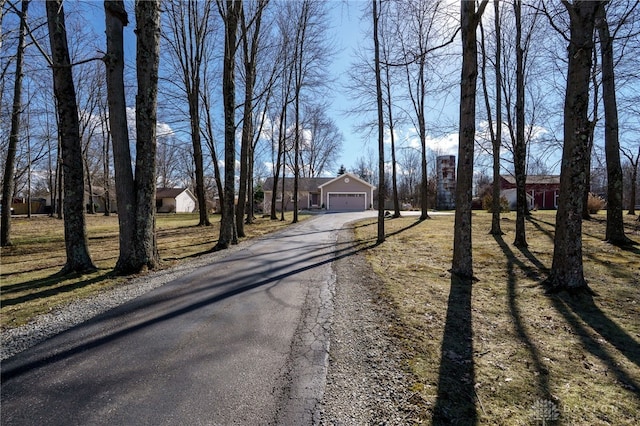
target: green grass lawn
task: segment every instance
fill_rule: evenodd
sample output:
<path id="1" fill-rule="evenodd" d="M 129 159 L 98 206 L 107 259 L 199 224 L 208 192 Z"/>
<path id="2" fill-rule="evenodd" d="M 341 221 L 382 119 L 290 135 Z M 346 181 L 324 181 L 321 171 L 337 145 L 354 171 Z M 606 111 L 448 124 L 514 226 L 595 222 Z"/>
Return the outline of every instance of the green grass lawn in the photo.
<path id="1" fill-rule="evenodd" d="M 505 235 L 497 238 L 490 235 L 491 214 L 477 211 L 473 216 L 473 265 L 477 281 L 472 286 L 453 279 L 448 271 L 451 267 L 454 216 L 434 216 L 429 221 L 417 222 L 415 216 L 385 221 L 387 241 L 366 251 L 368 260 L 384 282 L 383 294 L 390 300 L 398 320 L 392 331 L 401 340 L 407 359 L 407 367 L 415 377 L 415 382 L 407 385 L 415 392 L 413 400 L 419 400 L 426 423 L 452 424 L 523 425 L 543 424 L 535 418 L 543 407 L 557 408 L 558 420 L 547 424 L 595 425 L 640 425 L 640 246 L 624 250 L 603 242 L 606 213 L 595 215 L 593 221 L 585 222 L 583 242 L 585 278 L 597 295 L 572 298 L 566 294 L 547 296 L 540 284 L 546 277 L 552 261 L 555 212 L 538 211 L 525 223 L 529 248 L 522 250 L 514 247 L 515 213 L 504 214 L 501 224 Z M 366 221 L 356 226 L 356 238 L 362 243 L 376 241 L 376 221 Z M 640 243 L 639 226 L 634 217 L 625 215 L 627 235 Z"/>

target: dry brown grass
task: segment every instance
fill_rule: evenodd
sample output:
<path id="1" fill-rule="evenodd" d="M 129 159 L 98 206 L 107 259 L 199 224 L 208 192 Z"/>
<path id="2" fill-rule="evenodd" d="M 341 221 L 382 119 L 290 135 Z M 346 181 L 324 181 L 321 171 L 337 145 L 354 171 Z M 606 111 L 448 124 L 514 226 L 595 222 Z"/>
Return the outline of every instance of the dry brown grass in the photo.
<path id="1" fill-rule="evenodd" d="M 584 224 L 584 265 L 586 279 L 598 296 L 572 298 L 565 294 L 546 296 L 540 284 L 551 266 L 555 212 L 535 212 L 527 225 L 528 250 L 520 250 L 513 246 L 515 217 L 513 213 L 503 215 L 502 230 L 507 233 L 500 239 L 489 235 L 491 214 L 477 211 L 473 217 L 474 234 L 473 248 L 474 270 L 478 281 L 471 285 L 452 279 L 448 271 L 452 257 L 453 216 L 437 216 L 418 224 L 414 216 L 386 221 L 387 241 L 367 251 L 368 259 L 385 283 L 384 291 L 394 307 L 400 323 L 394 329 L 407 351 L 408 365 L 417 380 L 410 385 L 422 404 L 424 421 L 436 424 L 465 424 L 518 425 L 543 424 L 535 421 L 534 405 L 550 400 L 558 408 L 559 420 L 548 424 L 601 425 L 640 425 L 640 245 L 626 251 L 603 242 L 605 211 Z M 357 240 L 375 241 L 376 222 L 368 221 L 356 227 Z M 625 216 L 628 236 L 640 242 L 639 226 L 634 217 Z"/>
<path id="2" fill-rule="evenodd" d="M 13 246 L 0 249 L 0 328 L 14 327 L 24 324 L 37 315 L 46 312 L 70 301 L 85 297 L 121 284 L 131 277 L 114 277 L 112 272 L 118 257 L 118 225 L 117 216 L 87 215 L 87 228 L 90 254 L 98 270 L 93 274 L 58 276 L 66 260 L 63 222 L 58 219 L 42 216 L 12 218 L 12 238 Z M 158 247 L 163 268 L 211 250 L 216 243 L 219 231 L 219 216 L 212 216 L 212 227 L 197 227 L 198 216 L 194 214 L 170 214 L 157 216 Z M 245 232 L 250 239 L 286 227 L 291 219 L 290 214 L 285 222 L 272 221 L 267 218 L 258 218 L 254 225 L 245 225 Z"/>

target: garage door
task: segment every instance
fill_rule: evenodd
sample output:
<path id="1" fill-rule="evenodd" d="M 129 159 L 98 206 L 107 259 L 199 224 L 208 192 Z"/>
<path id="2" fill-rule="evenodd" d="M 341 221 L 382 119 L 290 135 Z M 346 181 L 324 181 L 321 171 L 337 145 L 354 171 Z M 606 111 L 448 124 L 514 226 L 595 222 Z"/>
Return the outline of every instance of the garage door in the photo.
<path id="1" fill-rule="evenodd" d="M 366 208 L 366 198 L 364 193 L 329 193 L 329 210 L 334 211 L 364 211 Z"/>

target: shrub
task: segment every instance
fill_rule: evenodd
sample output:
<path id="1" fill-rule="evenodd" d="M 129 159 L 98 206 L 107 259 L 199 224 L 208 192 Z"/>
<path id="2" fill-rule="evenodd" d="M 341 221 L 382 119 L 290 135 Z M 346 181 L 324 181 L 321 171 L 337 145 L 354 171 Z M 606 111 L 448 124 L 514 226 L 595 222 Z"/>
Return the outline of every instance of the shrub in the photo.
<path id="1" fill-rule="evenodd" d="M 587 209 L 590 214 L 595 214 L 606 206 L 606 201 L 601 197 L 593 193 L 589 193 L 587 201 Z"/>
<path id="2" fill-rule="evenodd" d="M 482 199 L 482 208 L 487 211 L 490 212 L 492 211 L 492 207 L 493 199 L 491 194 L 486 194 Z M 508 200 L 503 196 L 500 198 L 501 212 L 509 212 L 510 208 Z"/>

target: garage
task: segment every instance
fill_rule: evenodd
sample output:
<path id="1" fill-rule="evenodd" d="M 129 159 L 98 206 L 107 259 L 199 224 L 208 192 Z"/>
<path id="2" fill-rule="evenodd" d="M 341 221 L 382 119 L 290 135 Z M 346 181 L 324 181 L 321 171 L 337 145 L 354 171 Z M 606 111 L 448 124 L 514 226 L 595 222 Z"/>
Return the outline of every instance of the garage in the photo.
<path id="1" fill-rule="evenodd" d="M 371 204 L 373 199 L 373 191 L 375 187 L 369 183 L 350 173 L 345 173 L 322 184 L 319 187 L 323 206 L 329 211 L 338 212 L 363 211 L 371 208 Z"/>
<path id="2" fill-rule="evenodd" d="M 335 211 L 361 211 L 366 210 L 366 193 L 328 193 L 328 210 Z"/>

